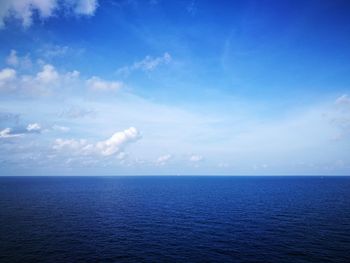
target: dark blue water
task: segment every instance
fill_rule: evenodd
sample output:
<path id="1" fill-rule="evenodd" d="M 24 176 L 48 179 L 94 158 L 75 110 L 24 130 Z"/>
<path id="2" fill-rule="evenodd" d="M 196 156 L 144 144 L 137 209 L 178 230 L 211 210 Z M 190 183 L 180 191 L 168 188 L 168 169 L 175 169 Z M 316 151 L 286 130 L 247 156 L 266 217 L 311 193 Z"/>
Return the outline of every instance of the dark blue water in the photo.
<path id="1" fill-rule="evenodd" d="M 204 262 L 350 262 L 350 177 L 156 177 L 0 177 L 0 262 Z"/>

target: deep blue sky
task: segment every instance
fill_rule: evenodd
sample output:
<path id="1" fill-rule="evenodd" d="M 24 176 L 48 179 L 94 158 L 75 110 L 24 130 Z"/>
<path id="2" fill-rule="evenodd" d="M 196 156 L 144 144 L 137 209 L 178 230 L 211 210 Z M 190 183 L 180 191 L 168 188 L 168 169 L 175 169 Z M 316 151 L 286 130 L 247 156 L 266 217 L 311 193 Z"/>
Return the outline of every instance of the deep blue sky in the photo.
<path id="1" fill-rule="evenodd" d="M 350 1 L 167 1 L 163 0 L 139 1 L 56 0 L 31 2 L 32 1 L 6 0 L 0 4 L 0 104 L 0 166 L 9 174 L 60 174 L 350 174 L 350 161 L 348 154 L 350 143 L 350 77 Z"/>

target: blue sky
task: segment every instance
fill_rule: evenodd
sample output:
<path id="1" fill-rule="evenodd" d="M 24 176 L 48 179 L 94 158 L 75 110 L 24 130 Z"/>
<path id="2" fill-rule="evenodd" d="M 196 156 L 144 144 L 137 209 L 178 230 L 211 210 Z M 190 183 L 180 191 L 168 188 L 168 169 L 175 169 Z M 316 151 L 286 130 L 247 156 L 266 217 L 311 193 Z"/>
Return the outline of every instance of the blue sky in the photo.
<path id="1" fill-rule="evenodd" d="M 348 1 L 233 1 L 99 0 L 5 0 L 0 3 L 0 161 L 1 175 L 145 175 L 149 174 L 210 175 L 349 175 L 350 169 L 350 22 Z"/>

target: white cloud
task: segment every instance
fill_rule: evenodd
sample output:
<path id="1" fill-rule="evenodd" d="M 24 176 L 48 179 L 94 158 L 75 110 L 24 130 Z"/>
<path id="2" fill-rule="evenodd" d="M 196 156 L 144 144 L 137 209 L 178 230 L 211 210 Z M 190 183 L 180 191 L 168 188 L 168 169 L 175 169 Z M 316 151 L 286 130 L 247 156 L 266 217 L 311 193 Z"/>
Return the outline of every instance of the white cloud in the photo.
<path id="1" fill-rule="evenodd" d="M 31 93 L 37 94 L 44 95 L 50 94 L 54 89 L 58 87 L 63 88 L 68 87 L 75 81 L 79 79 L 80 73 L 77 71 L 68 72 L 64 73 L 60 73 L 56 70 L 54 66 L 50 64 L 44 64 L 40 71 L 33 75 L 17 74 L 16 70 L 10 68 L 6 68 L 0 71 L 0 90 L 7 91 L 12 91 L 16 90 L 20 92 Z"/>
<path id="2" fill-rule="evenodd" d="M 64 118 L 74 119 L 78 119 L 88 117 L 95 117 L 97 113 L 94 109 L 89 108 L 89 109 L 82 108 L 77 106 L 72 106 L 64 110 L 59 113 L 59 117 Z"/>
<path id="3" fill-rule="evenodd" d="M 141 70 L 147 72 L 155 70 L 157 67 L 163 64 L 167 64 L 171 62 L 172 58 L 170 54 L 166 52 L 162 56 L 154 58 L 150 56 L 146 56 L 143 60 L 136 62 L 133 65 L 129 66 L 123 67 L 117 70 L 117 73 L 120 74 L 124 75 L 128 75 L 133 71 L 137 70 Z"/>
<path id="4" fill-rule="evenodd" d="M 72 158 L 71 154 L 77 158 L 89 158 L 98 160 L 97 170 L 105 165 L 111 168 L 117 168 L 120 163 L 119 154 L 124 151 L 132 156 L 124 161 L 125 169 L 119 172 L 130 171 L 146 172 L 155 167 L 157 159 L 164 154 L 169 153 L 179 157 L 175 165 L 162 167 L 159 171 L 178 173 L 191 173 L 192 169 L 202 168 L 201 172 L 247 174 L 263 172 L 267 170 L 275 174 L 281 171 L 288 173 L 307 173 L 315 168 L 307 168 L 306 164 L 315 163 L 315 165 L 340 159 L 349 162 L 348 154 L 349 144 L 348 135 L 340 142 L 331 141 L 332 136 L 341 131 L 340 123 L 330 123 L 331 119 L 350 116 L 332 101 L 323 102 L 316 105 L 309 105 L 299 108 L 297 112 L 286 112 L 281 118 L 265 119 L 251 114 L 253 108 L 238 110 L 231 104 L 223 104 L 223 110 L 210 108 L 214 113 L 202 113 L 190 111 L 172 106 L 155 103 L 136 96 L 121 96 L 119 100 L 101 100 L 67 99 L 62 106 L 61 101 L 51 100 L 40 108 L 35 106 L 37 102 L 21 101 L 21 109 L 33 109 L 32 116 L 40 116 L 45 110 L 45 117 L 49 112 L 56 113 L 66 105 L 78 105 L 84 109 L 93 109 L 98 113 L 94 119 L 85 118 L 76 120 L 64 120 L 63 124 L 72 125 L 74 129 L 73 138 L 83 138 L 81 134 L 85 134 L 89 139 L 85 141 L 75 140 L 65 141 L 66 137 L 57 142 L 57 149 L 62 145 L 66 145 L 61 151 L 56 153 L 59 158 Z M 126 146 L 122 149 L 116 147 L 102 155 L 102 151 L 108 147 L 104 145 L 98 150 L 96 146 L 106 131 L 114 131 L 113 126 L 117 124 L 129 127 L 130 120 L 142 130 L 145 138 L 142 142 Z M 74 110 L 68 114 L 80 115 L 80 110 Z M 295 166 L 293 162 L 304 162 L 303 166 Z M 270 164 L 269 168 L 265 170 L 263 164 Z M 252 164 L 257 164 L 257 171 L 252 168 Z M 12 126 L 5 123 L 2 128 Z M 142 164 L 133 160 L 144 160 Z M 42 140 L 42 145 L 46 144 L 46 140 Z M 160 164 L 165 159 L 159 158 Z M 164 147 L 169 151 L 164 153 Z M 101 161 L 101 156 L 107 156 Z"/>
<path id="5" fill-rule="evenodd" d="M 66 81 L 69 81 L 74 80 L 80 77 L 80 72 L 76 70 L 72 70 L 74 71 L 68 72 L 67 73 L 63 75 L 63 79 Z"/>
<path id="6" fill-rule="evenodd" d="M 40 133 L 42 129 L 41 125 L 37 123 L 31 123 L 30 125 L 29 123 L 25 129 L 22 128 L 15 131 L 14 131 L 10 128 L 6 128 L 0 131 L 0 138 L 7 138 L 20 137 L 24 136 L 28 134 L 36 133 Z"/>
<path id="7" fill-rule="evenodd" d="M 192 162 L 199 162 L 203 160 L 203 156 L 199 155 L 194 155 L 190 156 L 189 160 Z"/>
<path id="8" fill-rule="evenodd" d="M 13 80 L 16 76 L 16 71 L 14 69 L 8 68 L 6 68 L 0 71 L 0 83 L 3 82 L 10 81 L 8 80 Z"/>
<path id="9" fill-rule="evenodd" d="M 0 91 L 1 89 L 6 90 L 13 89 L 13 85 L 9 85 L 14 83 L 10 83 L 16 79 L 16 71 L 13 69 L 9 68 L 5 68 L 1 70 L 0 71 Z"/>
<path id="10" fill-rule="evenodd" d="M 123 87 L 124 84 L 122 82 L 116 81 L 106 81 L 101 79 L 101 78 L 94 76 L 92 77 L 86 81 L 87 87 L 93 90 L 106 90 L 104 91 L 111 90 L 117 90 Z"/>
<path id="11" fill-rule="evenodd" d="M 19 137 L 23 135 L 24 134 L 18 133 L 13 133 L 11 128 L 6 128 L 0 131 L 0 138 L 8 138 Z"/>
<path id="12" fill-rule="evenodd" d="M 50 65 L 51 64 L 46 64 L 45 66 L 44 64 L 42 71 L 37 73 L 36 79 L 40 82 L 46 84 L 48 84 L 58 80 L 59 76 L 58 72 L 55 70 L 54 66 Z"/>
<path id="13" fill-rule="evenodd" d="M 123 152 L 124 148 L 130 143 L 134 142 L 141 138 L 139 131 L 135 127 L 131 127 L 123 131 L 114 133 L 109 139 L 102 141 L 97 142 L 96 144 L 88 143 L 88 141 L 83 139 L 79 140 L 71 139 L 56 139 L 54 144 L 53 149 L 58 150 L 67 149 L 74 150 L 76 154 L 97 154 L 105 156 L 117 155 L 118 158 L 123 158 L 126 156 Z"/>
<path id="14" fill-rule="evenodd" d="M 19 67 L 27 69 L 31 67 L 32 66 L 32 62 L 28 53 L 27 55 L 22 57 L 18 56 L 17 51 L 12 49 L 6 59 L 6 63 L 10 66 L 15 67 Z"/>
<path id="15" fill-rule="evenodd" d="M 119 152 L 128 144 L 137 140 L 141 137 L 139 132 L 136 128 L 132 127 L 121 132 L 116 132 L 116 133 L 112 135 L 112 137 L 104 141 L 98 142 L 96 146 L 96 147 L 100 152 L 102 155 L 107 156 L 112 155 Z"/>
<path id="16" fill-rule="evenodd" d="M 18 69 L 19 75 L 16 70 L 11 68 L 5 68 L 0 71 L 0 89 L 7 91 L 17 90 L 19 92 L 41 95 L 48 95 L 55 91 L 67 89 L 71 89 L 74 85 L 85 86 L 90 90 L 99 91 L 115 91 L 121 89 L 124 85 L 124 83 L 119 81 L 108 81 L 96 76 L 85 79 L 80 77 L 80 72 L 76 70 L 68 72 L 58 72 L 56 68 L 51 64 L 43 64 L 41 69 L 35 74 L 24 74 Z M 10 60 L 12 64 L 19 64 L 18 57 L 13 49 L 10 54 L 11 59 Z M 13 59 L 15 55 L 17 59 Z"/>
<path id="17" fill-rule="evenodd" d="M 15 50 L 11 50 L 10 53 L 6 59 L 7 64 L 11 66 L 17 66 L 19 62 L 19 60 L 17 56 L 17 52 Z"/>
<path id="18" fill-rule="evenodd" d="M 134 66 L 135 69 L 140 69 L 146 71 L 151 71 L 158 67 L 158 66 L 162 64 L 166 64 L 170 62 L 171 60 L 171 56 L 168 54 L 170 53 L 163 53 L 165 54 L 161 57 L 153 58 L 150 56 L 146 56 L 146 58 L 141 61 L 135 63 Z"/>
<path id="19" fill-rule="evenodd" d="M 74 57 L 79 57 L 85 52 L 85 48 L 74 48 L 70 46 L 66 45 L 60 45 L 49 43 L 48 44 L 44 44 L 35 51 L 35 55 L 36 54 L 45 59 L 50 61 L 56 58 L 69 57 L 69 58 Z"/>
<path id="20" fill-rule="evenodd" d="M 78 15 L 84 15 L 93 16 L 98 6 L 98 0 L 31 0 L 1 0 L 0 5 L 0 28 L 4 27 L 6 23 L 8 18 L 14 18 L 20 21 L 23 27 L 27 28 L 32 25 L 33 21 L 34 14 L 38 13 L 41 20 L 46 19 L 54 15 L 55 11 L 65 9 L 71 10 L 73 14 Z"/>
<path id="21" fill-rule="evenodd" d="M 33 124 L 28 124 L 28 126 L 26 128 L 27 131 L 30 132 L 40 132 L 41 130 L 41 125 L 37 123 L 31 123 Z"/>
<path id="22" fill-rule="evenodd" d="M 45 58 L 49 58 L 58 57 L 66 55 L 69 50 L 70 50 L 68 46 L 51 45 L 47 45 L 42 48 L 38 50 Z"/>
<path id="23" fill-rule="evenodd" d="M 23 27 L 28 27 L 33 23 L 32 18 L 34 13 L 37 12 L 42 19 L 49 17 L 52 15 L 57 6 L 57 0 L 2 0 L 0 7 L 1 12 L 0 13 L 0 27 L 4 27 L 6 18 L 13 17 L 21 21 Z"/>
<path id="24" fill-rule="evenodd" d="M 75 7 L 75 13 L 77 14 L 93 16 L 95 12 L 98 6 L 98 1 L 96 0 L 78 0 Z"/>
<path id="25" fill-rule="evenodd" d="M 162 166 L 166 164 L 172 157 L 172 155 L 168 154 L 164 155 L 163 155 L 159 157 L 156 161 L 156 164 L 160 166 Z"/>
<path id="26" fill-rule="evenodd" d="M 336 112 L 335 112 L 330 116 L 330 123 L 336 127 L 338 128 L 338 133 L 334 135 L 332 139 L 335 141 L 339 141 L 349 137 L 350 133 L 350 97 L 346 94 L 344 94 L 336 99 L 335 104 L 337 105 Z"/>
<path id="27" fill-rule="evenodd" d="M 53 66 L 49 64 L 45 64 L 39 72 L 35 75 L 21 75 L 16 82 L 16 87 L 17 91 L 31 94 L 42 95 L 47 95 L 51 93 L 55 87 L 56 87 L 64 80 L 65 76 L 59 74 Z"/>

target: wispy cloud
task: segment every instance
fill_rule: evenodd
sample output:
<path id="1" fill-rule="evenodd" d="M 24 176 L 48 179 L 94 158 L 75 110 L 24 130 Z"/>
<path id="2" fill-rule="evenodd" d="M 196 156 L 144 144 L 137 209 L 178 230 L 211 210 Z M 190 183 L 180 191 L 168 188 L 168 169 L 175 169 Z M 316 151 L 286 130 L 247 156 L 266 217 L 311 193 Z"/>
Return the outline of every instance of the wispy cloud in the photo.
<path id="1" fill-rule="evenodd" d="M 52 45 L 45 45 L 45 46 L 39 49 L 38 52 L 40 52 L 40 54 L 46 58 L 51 58 L 63 56 L 67 54 L 70 49 L 68 46 Z"/>
<path id="2" fill-rule="evenodd" d="M 52 130 L 57 131 L 63 132 L 67 132 L 70 131 L 70 128 L 65 126 L 57 125 L 53 125 L 52 128 Z"/>
<path id="3" fill-rule="evenodd" d="M 33 63 L 32 62 L 29 54 L 28 54 L 24 56 L 18 56 L 17 51 L 12 49 L 6 59 L 6 62 L 9 66 L 17 68 L 22 68 L 27 69 L 31 68 Z"/>
<path id="4" fill-rule="evenodd" d="M 62 110 L 58 115 L 58 117 L 63 118 L 74 119 L 78 119 L 88 117 L 96 116 L 97 113 L 96 110 L 89 108 L 85 108 L 78 106 L 71 106 L 66 109 Z"/>
<path id="5" fill-rule="evenodd" d="M 188 4 L 186 8 L 186 10 L 189 14 L 193 16 L 197 13 L 197 9 L 196 2 L 193 0 L 191 0 Z"/>
<path id="6" fill-rule="evenodd" d="M 135 62 L 130 66 L 126 66 L 121 68 L 117 70 L 117 74 L 121 74 L 122 75 L 127 76 L 132 73 L 132 72 L 137 70 L 141 70 L 145 72 L 149 72 L 154 70 L 158 67 L 162 65 L 166 65 L 172 61 L 172 59 L 171 55 L 167 52 L 166 51 L 163 55 L 163 56 L 152 58 L 154 57 L 148 56 L 147 56 L 143 59 L 139 61 Z"/>
<path id="7" fill-rule="evenodd" d="M 189 159 L 190 162 L 199 162 L 203 160 L 203 156 L 199 155 L 191 155 Z"/>
<path id="8" fill-rule="evenodd" d="M 172 155 L 168 154 L 164 155 L 163 155 L 157 158 L 156 163 L 157 165 L 162 166 L 166 165 L 168 162 L 172 157 Z"/>
<path id="9" fill-rule="evenodd" d="M 18 59 L 16 50 L 11 50 L 9 55 L 8 56 L 6 60 L 7 64 L 11 66 L 17 66 L 19 62 L 19 59 Z"/>
<path id="10" fill-rule="evenodd" d="M 86 83 L 89 89 L 97 91 L 110 91 L 117 90 L 121 89 L 124 85 L 122 82 L 118 81 L 107 81 L 100 78 L 96 76 L 93 76 L 86 81 Z"/>

